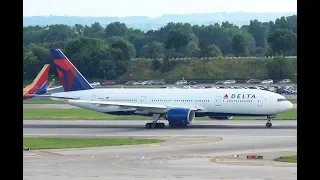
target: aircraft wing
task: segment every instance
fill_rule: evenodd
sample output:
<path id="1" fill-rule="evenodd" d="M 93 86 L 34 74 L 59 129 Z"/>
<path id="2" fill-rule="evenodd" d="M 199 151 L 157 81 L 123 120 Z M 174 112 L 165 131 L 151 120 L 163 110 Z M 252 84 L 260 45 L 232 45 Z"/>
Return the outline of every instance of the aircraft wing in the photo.
<path id="1" fill-rule="evenodd" d="M 47 95 L 43 95 L 27 94 L 27 96 L 28 96 L 48 97 L 54 100 L 63 100 L 73 103 L 71 102 L 78 103 L 83 103 L 94 104 L 100 107 L 113 106 L 118 106 L 126 108 L 136 108 L 146 110 L 156 109 L 159 110 L 167 110 L 171 108 L 186 108 L 191 109 L 196 111 L 201 110 L 203 110 L 204 109 L 200 107 L 196 107 L 176 106 L 172 106 L 155 104 L 137 103 L 116 102 L 114 101 L 95 101 L 83 100 L 79 100 L 79 98 L 66 97 L 60 96 Z"/>
<path id="2" fill-rule="evenodd" d="M 69 102 L 84 103 L 94 104 L 100 107 L 109 106 L 120 106 L 128 108 L 132 108 L 149 109 L 163 109 L 163 110 L 175 107 L 180 108 L 188 108 L 194 110 L 201 110 L 201 108 L 197 107 L 187 107 L 175 106 L 171 106 L 155 104 L 137 103 L 116 102 L 112 101 L 89 101 L 85 100 L 69 99 L 65 99 Z M 51 98 L 56 98 L 54 97 L 53 97 Z M 58 97 L 57 99 L 59 99 Z"/>

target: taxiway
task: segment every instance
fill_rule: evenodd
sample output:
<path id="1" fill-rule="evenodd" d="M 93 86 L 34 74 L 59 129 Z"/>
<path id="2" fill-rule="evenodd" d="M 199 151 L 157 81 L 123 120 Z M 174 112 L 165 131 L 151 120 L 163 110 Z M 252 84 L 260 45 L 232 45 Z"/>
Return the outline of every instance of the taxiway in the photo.
<path id="1" fill-rule="evenodd" d="M 186 179 L 282 179 L 296 179 L 297 168 L 296 164 L 278 162 L 273 160 L 280 156 L 296 154 L 297 148 L 297 121 L 281 121 L 273 120 L 273 128 L 265 128 L 265 121 L 196 121 L 194 125 L 184 128 L 148 129 L 144 129 L 145 121 L 126 121 L 122 120 L 114 121 L 89 121 L 81 120 L 77 121 L 47 120 L 24 120 L 24 136 L 47 136 L 70 137 L 139 137 L 165 139 L 167 142 L 145 145 L 83 148 L 30 151 L 24 152 L 24 179 L 75 179 L 79 180 L 84 179 L 173 179 L 181 178 Z M 255 154 L 265 156 L 260 160 L 249 160 L 245 158 L 247 154 Z M 236 153 L 240 157 L 233 157 Z"/>

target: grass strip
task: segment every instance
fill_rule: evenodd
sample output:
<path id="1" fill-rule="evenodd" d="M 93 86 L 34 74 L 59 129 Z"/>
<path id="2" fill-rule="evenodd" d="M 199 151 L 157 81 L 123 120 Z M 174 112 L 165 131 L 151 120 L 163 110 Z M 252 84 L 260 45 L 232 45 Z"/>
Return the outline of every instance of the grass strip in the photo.
<path id="1" fill-rule="evenodd" d="M 297 155 L 294 155 L 290 156 L 284 156 L 276 159 L 276 161 L 286 162 L 293 163 L 297 163 Z"/>
<path id="2" fill-rule="evenodd" d="M 39 149 L 51 149 L 72 148 L 97 147 L 102 146 L 113 146 L 130 145 L 147 144 L 164 142 L 164 140 L 154 139 L 149 139 L 127 138 L 62 138 L 42 137 L 24 137 L 24 147 L 27 147 L 34 150 Z"/>

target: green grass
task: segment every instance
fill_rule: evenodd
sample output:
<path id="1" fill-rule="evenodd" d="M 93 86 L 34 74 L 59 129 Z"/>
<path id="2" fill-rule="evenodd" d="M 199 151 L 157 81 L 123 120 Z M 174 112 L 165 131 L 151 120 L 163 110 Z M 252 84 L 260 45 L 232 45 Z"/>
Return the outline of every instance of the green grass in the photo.
<path id="1" fill-rule="evenodd" d="M 24 137 L 24 147 L 28 147 L 31 149 L 51 149 L 72 148 L 94 147 L 103 146 L 113 146 L 128 145 L 147 144 L 164 142 L 164 140 L 152 139 L 148 139 L 126 138 L 58 138 L 36 137 Z"/>
<path id="2" fill-rule="evenodd" d="M 124 116 L 110 115 L 89 110 L 81 109 L 24 109 L 23 114 L 24 112 L 24 120 L 80 120 L 78 119 L 85 120 L 150 120 L 151 118 L 152 117 L 138 116 L 132 115 Z M 296 120 L 297 118 L 297 109 L 293 109 L 289 111 L 278 115 L 277 116 L 274 120 Z M 267 118 L 265 117 L 236 117 L 238 116 L 232 118 L 235 120 L 264 120 Z M 200 117 L 195 119 L 199 120 L 209 120 L 209 118 L 207 117 Z"/>
<path id="3" fill-rule="evenodd" d="M 294 156 L 287 156 L 281 157 L 275 160 L 283 162 L 297 163 L 297 155 L 292 155 Z"/>
<path id="4" fill-rule="evenodd" d="M 30 99 L 29 100 L 25 100 L 24 99 L 23 104 L 62 104 L 61 102 L 52 100 L 34 100 Z M 295 99 L 290 99 L 292 100 L 288 100 L 293 103 L 297 103 L 297 100 Z"/>
<path id="5" fill-rule="evenodd" d="M 297 99 L 289 99 L 290 102 L 294 104 L 297 104 Z"/>
<path id="6" fill-rule="evenodd" d="M 169 71 L 164 73 L 158 70 L 152 70 L 152 60 L 144 59 L 134 60 L 129 62 L 127 66 L 129 70 L 118 78 L 118 80 L 126 80 L 130 79 L 134 80 L 139 79 L 139 80 L 160 79 L 170 80 L 171 79 L 182 79 L 183 76 L 185 80 L 186 79 L 199 79 L 206 80 L 210 82 L 213 78 L 216 80 L 234 79 L 232 78 L 236 77 L 239 79 L 250 79 L 251 77 L 255 77 L 259 79 L 268 79 L 268 72 L 267 65 L 270 59 L 260 58 L 255 59 L 243 58 L 226 59 L 224 58 L 218 60 L 206 59 L 199 59 L 191 58 L 193 59 L 177 60 L 171 60 L 171 66 Z M 296 72 L 297 63 L 297 59 L 286 59 L 286 61 L 291 68 L 292 66 L 292 71 Z M 198 83 L 202 83 L 201 81 Z"/>

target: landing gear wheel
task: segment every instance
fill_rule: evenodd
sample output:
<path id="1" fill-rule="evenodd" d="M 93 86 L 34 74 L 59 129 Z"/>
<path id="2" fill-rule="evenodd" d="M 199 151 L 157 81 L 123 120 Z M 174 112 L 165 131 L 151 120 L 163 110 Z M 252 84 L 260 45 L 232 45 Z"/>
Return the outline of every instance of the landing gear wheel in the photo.
<path id="1" fill-rule="evenodd" d="M 162 124 L 162 128 L 165 128 L 165 124 L 163 122 Z"/>
<path id="2" fill-rule="evenodd" d="M 165 124 L 163 123 L 146 123 L 145 127 L 147 128 L 145 129 L 155 129 L 162 128 L 160 129 L 165 128 Z"/>
<path id="3" fill-rule="evenodd" d="M 147 128 L 145 129 L 150 129 L 151 128 L 151 124 L 150 123 L 146 123 L 145 127 Z"/>
<path id="4" fill-rule="evenodd" d="M 151 123 L 151 128 L 154 129 L 155 129 L 157 124 L 155 123 Z"/>
<path id="5" fill-rule="evenodd" d="M 267 128 L 271 128 L 272 126 L 272 122 L 271 124 L 272 118 L 276 117 L 274 116 L 267 116 L 267 121 L 266 126 Z"/>
<path id="6" fill-rule="evenodd" d="M 156 126 L 156 128 L 161 128 L 161 129 L 165 128 L 165 124 L 163 123 L 157 123 Z"/>
<path id="7" fill-rule="evenodd" d="M 272 123 L 271 122 L 267 122 L 266 125 L 267 128 L 271 128 L 272 127 Z"/>

